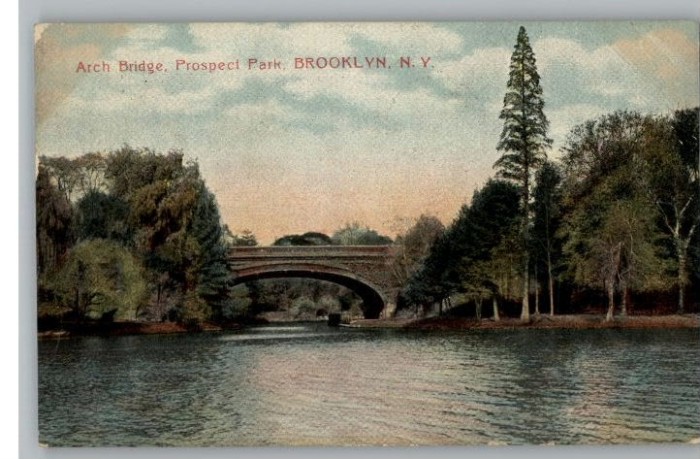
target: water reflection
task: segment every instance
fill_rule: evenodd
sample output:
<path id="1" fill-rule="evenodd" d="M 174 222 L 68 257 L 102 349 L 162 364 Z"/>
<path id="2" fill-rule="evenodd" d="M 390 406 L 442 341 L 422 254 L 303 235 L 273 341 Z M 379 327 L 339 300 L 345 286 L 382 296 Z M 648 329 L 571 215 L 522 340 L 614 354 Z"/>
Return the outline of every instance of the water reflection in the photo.
<path id="1" fill-rule="evenodd" d="M 92 338 L 40 343 L 40 440 L 51 445 L 280 445 L 287 444 L 340 445 L 615 443 L 685 441 L 700 436 L 700 405 L 697 330 L 594 330 L 573 332 L 552 330 L 491 330 L 445 333 L 426 333 L 399 331 L 331 329 L 322 324 L 261 327 L 225 334 L 150 337 Z"/>

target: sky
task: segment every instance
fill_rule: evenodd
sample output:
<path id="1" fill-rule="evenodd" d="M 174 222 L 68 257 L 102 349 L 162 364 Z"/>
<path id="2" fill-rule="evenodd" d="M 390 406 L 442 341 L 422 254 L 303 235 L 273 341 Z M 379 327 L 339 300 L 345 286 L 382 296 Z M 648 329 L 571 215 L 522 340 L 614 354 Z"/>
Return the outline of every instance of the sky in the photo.
<path id="1" fill-rule="evenodd" d="M 698 24 L 690 22 L 641 22 L 301 23 L 175 24 L 39 24 L 35 29 L 36 155 L 76 157 L 88 152 L 109 152 L 126 144 L 166 152 L 176 148 L 198 163 L 206 183 L 217 197 L 223 221 L 235 232 L 251 230 L 264 245 L 284 235 L 315 231 L 331 234 L 348 223 L 357 222 L 393 237 L 422 214 L 431 214 L 449 224 L 476 190 L 495 174 L 493 164 L 501 154 L 496 149 L 503 122 L 499 118 L 507 83 L 510 58 L 520 25 L 526 28 L 536 58 L 553 145 L 548 155 L 556 159 L 572 126 L 618 109 L 660 114 L 700 105 Z M 364 68 L 327 69 L 295 68 L 295 58 L 356 57 Z M 239 62 L 239 70 L 195 71 L 177 70 L 177 62 Z M 162 63 L 167 72 L 119 72 L 118 61 Z M 259 62 L 278 61 L 281 68 L 247 68 L 251 57 Z M 85 65 L 108 63 L 111 71 L 85 72 Z M 388 69 L 367 64 L 377 57 L 385 57 Z M 410 56 L 415 67 L 400 68 L 400 57 Z"/>

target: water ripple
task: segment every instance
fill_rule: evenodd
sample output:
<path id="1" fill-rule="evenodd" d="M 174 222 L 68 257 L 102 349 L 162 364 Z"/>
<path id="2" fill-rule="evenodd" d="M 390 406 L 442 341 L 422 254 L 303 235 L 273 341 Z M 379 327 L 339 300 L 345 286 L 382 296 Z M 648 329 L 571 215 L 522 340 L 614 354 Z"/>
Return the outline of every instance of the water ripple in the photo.
<path id="1" fill-rule="evenodd" d="M 700 412 L 698 331 L 592 330 L 573 333 L 553 330 L 478 331 L 467 333 L 422 333 L 399 331 L 332 329 L 320 323 L 301 326 L 264 326 L 222 335 L 191 335 L 168 337 L 85 338 L 56 343 L 40 342 L 39 363 L 40 429 L 42 442 L 50 445 L 99 446 L 366 445 L 534 444 L 687 442 L 700 437 Z"/>

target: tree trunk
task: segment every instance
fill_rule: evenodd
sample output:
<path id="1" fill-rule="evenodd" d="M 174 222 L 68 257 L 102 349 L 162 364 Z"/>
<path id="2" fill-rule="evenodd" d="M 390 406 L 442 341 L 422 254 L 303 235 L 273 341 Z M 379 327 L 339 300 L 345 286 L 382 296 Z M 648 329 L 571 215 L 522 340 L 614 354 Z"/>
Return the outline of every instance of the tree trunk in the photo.
<path id="1" fill-rule="evenodd" d="M 482 301 L 484 301 L 480 298 L 479 297 L 476 301 L 476 315 L 477 321 L 481 322 L 482 308 Z"/>
<path id="2" fill-rule="evenodd" d="M 523 265 L 523 291 L 521 317 L 521 321 L 529 322 L 530 318 L 529 307 L 529 255 L 530 254 L 526 253 L 524 258 L 525 258 Z"/>
<path id="3" fill-rule="evenodd" d="M 74 305 L 74 309 L 78 314 L 79 320 L 82 315 L 81 312 L 80 301 L 81 295 L 80 284 L 76 286 L 73 303 Z"/>
<path id="4" fill-rule="evenodd" d="M 687 259 L 686 254 L 684 249 L 687 249 L 687 245 L 683 246 L 681 243 L 677 244 L 678 249 L 678 311 L 677 309 L 678 314 L 683 314 L 685 309 L 685 288 L 687 281 Z"/>
<path id="5" fill-rule="evenodd" d="M 539 317 L 540 314 L 539 303 L 540 286 L 539 283 L 537 267 L 537 263 L 536 262 L 534 266 L 534 270 L 535 296 L 535 316 Z"/>
<path id="6" fill-rule="evenodd" d="M 549 301 L 549 312 L 550 316 L 554 316 L 554 298 L 553 279 L 551 265 L 551 256 L 548 249 L 547 254 L 547 261 L 548 279 Z"/>
<path id="7" fill-rule="evenodd" d="M 529 305 L 529 263 L 530 259 L 529 246 L 529 192 L 530 164 L 526 160 L 524 165 L 523 200 L 523 218 L 522 241 L 524 250 L 523 271 L 523 293 L 521 319 L 523 321 L 529 322 L 530 318 Z M 523 138 L 525 156 L 523 157 L 528 158 L 529 150 L 527 143 L 527 138 Z M 523 109 L 523 118 L 525 118 L 524 106 Z"/>
<path id="8" fill-rule="evenodd" d="M 626 316 L 628 312 L 628 304 L 629 290 L 627 286 L 626 282 L 621 282 L 622 297 L 621 298 L 621 306 L 620 315 L 622 316 Z"/>
<path id="9" fill-rule="evenodd" d="M 606 316 L 605 321 L 608 322 L 613 319 L 614 307 L 614 279 L 609 279 L 607 287 L 608 299 L 608 307 Z"/>
<path id="10" fill-rule="evenodd" d="M 496 322 L 500 321 L 500 317 L 499 313 L 497 297 L 494 295 L 492 300 L 493 308 L 493 320 Z"/>

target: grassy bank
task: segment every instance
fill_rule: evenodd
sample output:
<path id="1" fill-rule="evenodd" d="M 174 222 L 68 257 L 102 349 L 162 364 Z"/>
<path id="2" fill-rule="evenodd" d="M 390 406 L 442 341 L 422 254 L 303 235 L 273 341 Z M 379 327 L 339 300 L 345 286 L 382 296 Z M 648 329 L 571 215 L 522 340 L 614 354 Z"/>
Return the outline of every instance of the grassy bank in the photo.
<path id="1" fill-rule="evenodd" d="M 440 330 L 483 329 L 514 329 L 518 328 L 529 329 L 559 328 L 574 329 L 617 328 L 643 329 L 690 328 L 700 328 L 700 314 L 679 315 L 647 316 L 637 316 L 615 317 L 612 321 L 606 322 L 604 316 L 580 314 L 581 315 L 559 315 L 551 316 L 547 315 L 533 316 L 531 322 L 526 322 L 513 318 L 504 318 L 499 321 L 494 321 L 490 318 L 479 321 L 473 318 L 443 317 L 437 317 L 422 319 L 364 319 L 351 322 L 349 326 L 355 328 L 399 328 L 425 330 Z"/>
<path id="2" fill-rule="evenodd" d="M 445 317 L 437 317 L 421 319 L 359 319 L 343 326 L 352 328 L 386 328 L 420 330 L 510 329 L 599 329 L 603 328 L 652 329 L 700 328 L 700 314 L 641 316 L 616 317 L 607 323 L 602 315 L 580 314 L 578 315 L 533 316 L 531 322 L 523 322 L 515 318 L 504 318 L 497 322 L 489 318 L 478 321 L 473 318 Z M 109 323 L 67 324 L 63 327 L 39 332 L 37 336 L 41 339 L 57 339 L 74 336 L 113 336 L 169 334 L 199 332 L 215 332 L 242 329 L 245 325 L 237 323 L 222 324 L 204 323 L 195 328 L 172 322 L 153 323 L 145 322 L 111 322 Z"/>

